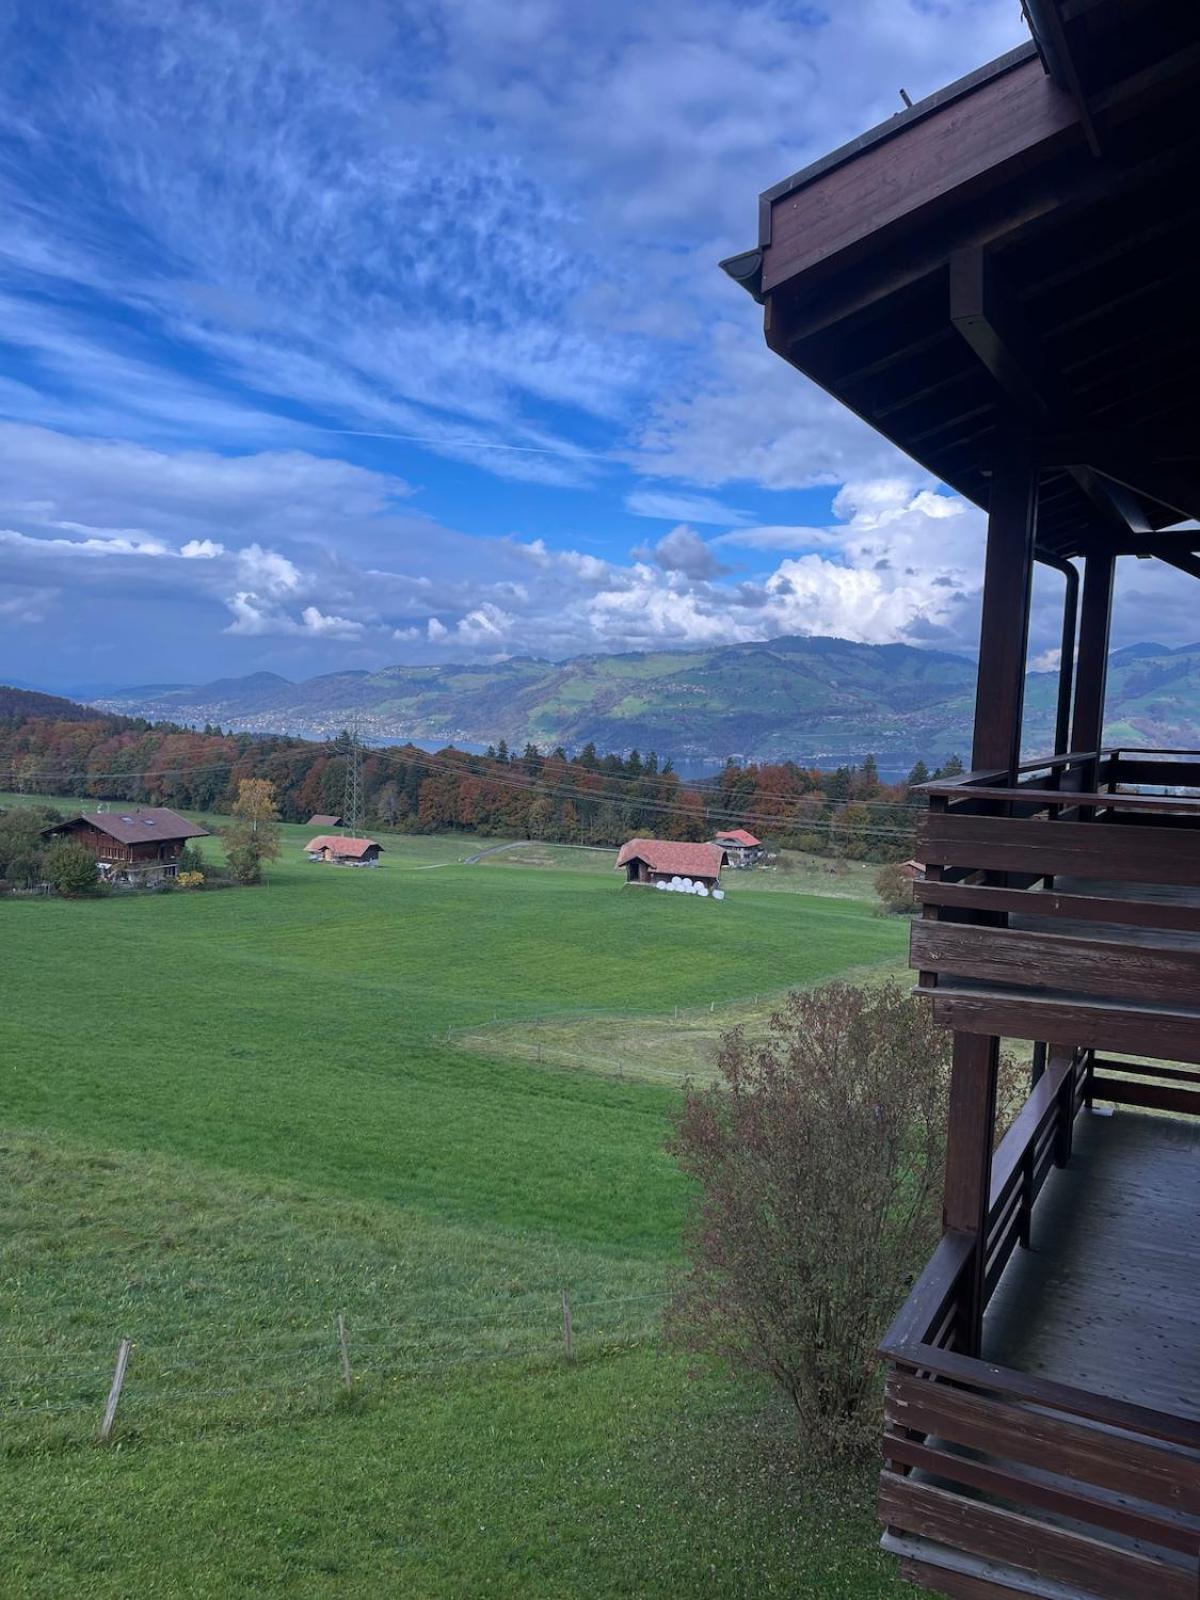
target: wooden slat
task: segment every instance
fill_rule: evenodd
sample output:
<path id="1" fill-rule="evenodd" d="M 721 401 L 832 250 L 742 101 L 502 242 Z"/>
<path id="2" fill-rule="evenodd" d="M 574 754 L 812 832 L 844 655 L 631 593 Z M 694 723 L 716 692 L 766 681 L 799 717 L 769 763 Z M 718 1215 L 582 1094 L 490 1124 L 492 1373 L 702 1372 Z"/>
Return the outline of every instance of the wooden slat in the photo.
<path id="1" fill-rule="evenodd" d="M 1200 1026 L 1195 1015 L 1143 1009 L 1131 1004 L 1120 1006 L 1052 998 L 1032 992 L 1021 994 L 976 987 L 934 989 L 929 991 L 936 1023 L 954 1029 L 1006 1037 L 1145 1054 L 1164 1059 L 1200 1063 Z"/>
<path id="2" fill-rule="evenodd" d="M 1107 1075 L 1098 1075 L 1093 1080 L 1092 1092 L 1095 1099 L 1121 1104 L 1200 1117 L 1200 1092 L 1167 1085 L 1125 1080 Z"/>
<path id="3" fill-rule="evenodd" d="M 1200 1519 L 1200 1460 L 1123 1433 L 1085 1425 L 1013 1402 L 993 1399 L 943 1383 L 893 1370 L 887 1382 L 887 1418 L 897 1426 L 1026 1465 L 1094 1487 L 1129 1496 Z M 1200 1521 L 1196 1522 L 1191 1550 L 1200 1550 Z"/>
<path id="4" fill-rule="evenodd" d="M 1094 1057 L 1093 1068 L 1094 1072 L 1109 1072 L 1128 1073 L 1136 1076 L 1162 1079 L 1190 1084 L 1200 1088 L 1200 1073 L 1185 1068 L 1173 1067 L 1160 1062 L 1147 1062 L 1131 1061 L 1113 1057 Z"/>
<path id="5" fill-rule="evenodd" d="M 917 1371 L 927 1371 L 974 1389 L 1041 1406 L 1149 1439 L 1159 1439 L 1192 1451 L 1200 1451 L 1200 1422 L 1096 1393 L 957 1353 L 933 1349 L 923 1344 L 903 1345 L 885 1344 L 882 1351 L 893 1363 Z"/>
<path id="6" fill-rule="evenodd" d="M 885 1459 L 891 1464 L 930 1473 L 968 1489 L 1017 1504 L 1025 1509 L 1059 1516 L 1187 1556 L 1194 1556 L 1200 1543 L 1200 1530 L 1120 1505 L 1107 1496 L 1093 1496 L 1082 1491 L 1048 1483 L 1026 1471 L 977 1460 L 935 1446 L 887 1436 L 884 1447 Z"/>
<path id="7" fill-rule="evenodd" d="M 1173 1565 L 985 1503 L 887 1472 L 882 1475 L 879 1500 L 879 1517 L 889 1525 L 1078 1589 L 1105 1600 L 1196 1600 L 1196 1575 Z"/>
<path id="8" fill-rule="evenodd" d="M 1087 994 L 1129 996 L 1140 1004 L 1151 1000 L 1188 1008 L 1200 998 L 1200 950 L 1183 950 L 1106 940 L 1085 940 L 1057 934 L 918 920 L 911 925 L 910 963 L 916 968 L 973 980 Z"/>
<path id="9" fill-rule="evenodd" d="M 916 897 L 923 905 L 1045 918 L 1150 928 L 1165 931 L 1200 933 L 1200 905 L 1096 896 L 1047 890 L 1031 890 L 918 879 L 914 886 Z"/>
<path id="10" fill-rule="evenodd" d="M 929 1592 L 943 1596 L 948 1600 L 1028 1600 L 1029 1592 L 1027 1585 L 1016 1588 L 991 1580 L 905 1555 L 900 1558 L 900 1571 L 903 1578 Z"/>
<path id="11" fill-rule="evenodd" d="M 962 816 L 947 812 L 927 815 L 918 847 L 919 858 L 927 863 L 983 869 L 1200 887 L 1200 827 L 1194 835 L 1145 829 L 1116 829 L 1093 822 L 1047 821 Z"/>

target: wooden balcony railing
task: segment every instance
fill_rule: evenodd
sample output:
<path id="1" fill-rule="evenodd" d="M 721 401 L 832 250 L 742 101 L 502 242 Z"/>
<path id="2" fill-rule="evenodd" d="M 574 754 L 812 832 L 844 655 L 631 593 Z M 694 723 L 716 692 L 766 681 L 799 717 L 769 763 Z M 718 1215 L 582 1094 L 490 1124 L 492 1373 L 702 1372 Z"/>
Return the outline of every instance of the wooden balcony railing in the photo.
<path id="1" fill-rule="evenodd" d="M 926 871 L 914 888 L 924 914 L 912 931 L 911 962 L 932 994 L 937 1020 L 959 1029 L 1200 1062 L 1200 755 L 1190 752 L 1112 751 L 1052 758 L 1023 766 L 1014 784 L 993 773 L 972 773 L 926 786 L 930 804 L 918 850 Z"/>
<path id="2" fill-rule="evenodd" d="M 944 1237 L 881 1346 L 887 1362 L 886 1419 L 879 1512 L 906 1576 L 942 1593 L 974 1596 L 1061 1592 L 1036 1586 L 1044 1582 L 1104 1600 L 1196 1600 L 1200 1571 L 1200 1422 L 962 1354 L 956 1347 L 973 1276 L 973 1237 L 949 1231 Z M 986 1235 L 985 1298 L 991 1298 L 1017 1245 L 1028 1242 L 1035 1202 L 1052 1168 L 1067 1162 L 1078 1111 L 1093 1097 L 1123 1098 L 1117 1073 L 1143 1070 L 1124 1063 L 1101 1063 L 1087 1050 L 1056 1054 L 995 1154 Z M 1200 1074 L 1180 1069 L 1167 1075 L 1177 1090 L 1189 1079 L 1188 1109 L 1200 1116 Z M 1194 1262 L 1180 1262 L 1181 1281 L 1188 1282 Z"/>

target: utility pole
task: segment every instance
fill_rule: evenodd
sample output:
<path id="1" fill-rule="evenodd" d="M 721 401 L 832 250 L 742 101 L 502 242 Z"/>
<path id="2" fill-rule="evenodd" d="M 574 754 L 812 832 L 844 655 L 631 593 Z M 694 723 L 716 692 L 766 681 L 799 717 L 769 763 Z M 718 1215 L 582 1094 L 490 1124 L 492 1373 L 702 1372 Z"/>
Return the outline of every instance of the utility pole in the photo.
<path id="1" fill-rule="evenodd" d="M 362 754 L 357 717 L 351 723 L 348 733 L 344 795 L 342 810 L 343 831 L 352 837 L 358 835 L 361 820 L 362 802 Z"/>

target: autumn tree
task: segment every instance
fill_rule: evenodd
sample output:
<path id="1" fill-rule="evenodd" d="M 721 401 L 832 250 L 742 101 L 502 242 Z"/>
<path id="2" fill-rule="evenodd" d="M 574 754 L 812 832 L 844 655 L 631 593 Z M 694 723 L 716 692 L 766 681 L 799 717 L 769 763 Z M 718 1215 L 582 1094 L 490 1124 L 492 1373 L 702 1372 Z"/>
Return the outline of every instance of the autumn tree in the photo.
<path id="1" fill-rule="evenodd" d="M 261 881 L 263 863 L 277 858 L 280 853 L 280 836 L 274 784 L 265 779 L 245 778 L 239 781 L 237 798 L 232 809 L 234 821 L 223 830 L 227 858 L 231 873 L 236 882 L 243 884 L 255 884 Z"/>

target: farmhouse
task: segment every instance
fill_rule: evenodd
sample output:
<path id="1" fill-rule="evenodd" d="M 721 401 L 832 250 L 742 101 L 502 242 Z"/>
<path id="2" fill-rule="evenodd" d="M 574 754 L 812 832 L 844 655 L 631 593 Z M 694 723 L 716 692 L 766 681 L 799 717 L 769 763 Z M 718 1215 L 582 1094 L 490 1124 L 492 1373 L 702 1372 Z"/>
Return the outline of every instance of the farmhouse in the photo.
<path id="1" fill-rule="evenodd" d="M 718 832 L 714 837 L 713 844 L 724 851 L 730 866 L 736 868 L 750 868 L 761 860 L 765 853 L 762 842 L 749 831 L 740 828 L 732 830 Z"/>
<path id="2" fill-rule="evenodd" d="M 327 829 L 338 828 L 342 826 L 342 818 L 336 815 L 316 813 L 307 820 L 306 827 L 313 828 Z"/>
<path id="3" fill-rule="evenodd" d="M 674 878 L 689 878 L 696 883 L 703 883 L 709 891 L 719 886 L 720 871 L 726 860 L 724 848 L 712 843 L 688 843 L 642 839 L 633 839 L 622 845 L 615 867 L 625 869 L 627 882 L 649 884 L 669 882 Z"/>
<path id="4" fill-rule="evenodd" d="M 377 866 L 383 847 L 374 840 L 334 835 L 322 835 L 314 838 L 304 847 L 310 861 L 355 866 Z"/>
<path id="5" fill-rule="evenodd" d="M 96 860 L 102 875 L 108 879 L 145 882 L 177 876 L 179 857 L 187 840 L 209 836 L 207 830 L 187 820 L 168 808 L 155 807 L 110 813 L 81 814 L 44 830 L 44 836 L 66 838 L 84 847 Z"/>

